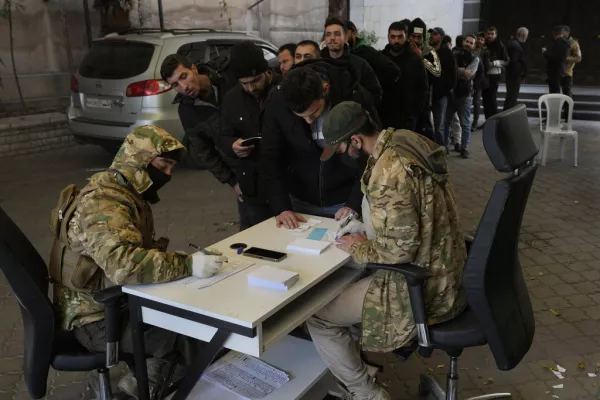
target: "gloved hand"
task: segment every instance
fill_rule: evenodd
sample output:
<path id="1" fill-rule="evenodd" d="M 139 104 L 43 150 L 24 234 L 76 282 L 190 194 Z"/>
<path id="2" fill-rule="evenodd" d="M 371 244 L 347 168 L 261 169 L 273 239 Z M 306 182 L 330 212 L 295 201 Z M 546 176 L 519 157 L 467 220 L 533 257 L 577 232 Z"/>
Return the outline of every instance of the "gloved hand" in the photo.
<path id="1" fill-rule="evenodd" d="M 227 262 L 227 257 L 223 256 L 206 255 L 200 252 L 192 253 L 193 268 L 192 266 L 192 275 L 199 278 L 207 278 L 212 276 L 216 274 L 219 270 L 224 262 Z"/>
<path id="2" fill-rule="evenodd" d="M 364 223 L 356 219 L 352 219 L 344 228 L 341 228 L 343 221 L 338 225 L 338 230 L 336 233 L 336 237 L 341 237 L 347 234 L 358 233 L 362 233 L 366 231 L 366 227 L 365 227 Z"/>

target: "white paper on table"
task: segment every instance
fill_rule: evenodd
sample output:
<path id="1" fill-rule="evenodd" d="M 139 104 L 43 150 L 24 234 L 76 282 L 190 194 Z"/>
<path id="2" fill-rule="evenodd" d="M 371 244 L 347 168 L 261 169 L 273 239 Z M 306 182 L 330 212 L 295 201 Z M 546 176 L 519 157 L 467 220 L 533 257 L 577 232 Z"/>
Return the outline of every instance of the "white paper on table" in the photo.
<path id="1" fill-rule="evenodd" d="M 212 285 L 224 279 L 249 267 L 255 264 L 254 263 L 239 259 L 229 257 L 227 262 L 222 264 L 219 273 L 209 278 L 190 277 L 176 281 L 176 283 L 196 289 L 201 289 Z"/>
<path id="2" fill-rule="evenodd" d="M 255 358 L 235 351 L 231 351 L 213 364 L 207 369 L 202 378 L 212 382 L 218 383 L 233 392 L 249 400 L 258 400 L 268 395 L 288 382 L 290 378 L 286 373 L 275 368 Z"/>
<path id="3" fill-rule="evenodd" d="M 306 223 L 303 223 L 298 226 L 300 227 L 290 230 L 292 232 L 299 233 L 304 232 L 310 228 L 318 225 L 323 222 L 322 221 L 322 220 L 315 219 L 313 218 L 309 218 Z"/>

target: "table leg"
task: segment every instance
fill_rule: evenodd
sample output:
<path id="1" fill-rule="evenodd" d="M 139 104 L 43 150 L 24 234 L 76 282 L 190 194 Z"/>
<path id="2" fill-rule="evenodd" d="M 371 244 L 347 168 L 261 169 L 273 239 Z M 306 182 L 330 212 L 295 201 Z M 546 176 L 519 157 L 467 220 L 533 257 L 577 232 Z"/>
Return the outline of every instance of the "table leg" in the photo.
<path id="1" fill-rule="evenodd" d="M 128 296 L 129 307 L 130 311 L 130 325 L 132 332 L 132 336 L 134 352 L 135 373 L 138 389 L 138 400 L 150 400 L 149 389 L 149 385 L 147 371 L 144 326 L 142 315 L 141 304 L 136 296 Z"/>
<path id="2" fill-rule="evenodd" d="M 222 329 L 218 329 L 206 347 L 201 352 L 198 356 L 197 360 L 188 367 L 186 375 L 172 399 L 173 400 L 185 400 L 189 394 L 193 389 L 206 369 L 214 360 L 231 333 Z"/>

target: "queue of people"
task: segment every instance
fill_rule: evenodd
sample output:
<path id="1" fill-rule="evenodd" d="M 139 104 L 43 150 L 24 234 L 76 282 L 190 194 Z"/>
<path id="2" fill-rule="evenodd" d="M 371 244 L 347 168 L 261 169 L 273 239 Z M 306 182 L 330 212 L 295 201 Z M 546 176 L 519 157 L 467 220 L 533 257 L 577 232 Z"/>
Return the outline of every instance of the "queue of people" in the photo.
<path id="1" fill-rule="evenodd" d="M 325 24 L 325 48 L 310 40 L 283 46 L 278 50 L 279 71 L 270 70 L 262 50 L 249 40 L 232 46 L 227 72 L 235 82 L 229 88 L 222 72 L 203 64 L 194 64 L 181 55 L 168 55 L 160 69 L 161 77 L 175 89 L 181 122 L 190 140 L 188 151 L 222 183 L 231 185 L 238 203 L 240 229 L 246 229 L 272 217 L 282 229 L 296 229 L 307 214 L 343 220 L 352 214 L 353 222 L 338 230 L 338 247 L 348 252 L 357 263 L 411 263 L 429 270 L 434 277 L 427 282 L 427 312 L 433 321 L 442 322 L 459 314 L 465 307 L 461 284 L 466 251 L 447 163 L 451 119 L 456 113 L 462 135 L 453 148 L 467 159 L 472 123 L 470 117 L 472 102 L 482 95 L 487 118 L 494 113 L 500 70 L 514 57 L 509 65 L 515 88 L 526 71 L 520 62 L 517 45 L 527 39 L 527 30 L 517 31 L 517 42 L 505 48 L 492 27 L 484 35 L 465 35 L 452 51 L 451 40 L 439 26 L 429 30 L 421 19 L 391 23 L 388 32 L 388 44 L 381 53 L 362 41 L 353 23 L 329 18 Z M 109 170 L 94 175 L 80 193 L 62 191 L 61 200 L 72 194 L 70 211 L 56 223 L 61 229 L 50 264 L 53 274 L 55 302 L 63 329 L 73 332 L 79 343 L 93 351 L 104 342 L 103 310 L 93 299 L 93 292 L 111 285 L 162 283 L 190 276 L 209 277 L 228 259 L 220 255 L 189 254 L 167 251 L 168 239 L 155 239 L 150 205 L 159 201 L 158 192 L 169 182 L 175 165 L 183 159 L 187 150 L 171 135 L 158 127 L 141 127 L 129 134 Z M 371 379 L 350 331 L 352 325 L 361 324 L 360 344 L 365 350 L 387 352 L 406 345 L 415 335 L 415 324 L 411 314 L 405 279 L 396 273 L 382 270 L 347 287 L 343 293 L 306 322 L 319 354 L 352 400 L 387 400 L 391 395 Z M 166 359 L 177 343 L 175 336 L 154 327 L 146 333 L 151 390 L 158 388 L 165 373 Z M 136 396 L 136 380 L 130 372 L 118 385 L 131 396 Z M 124 322 L 123 351 L 131 347 L 131 333 Z M 564 53 L 562 41 L 549 51 L 548 59 Z"/>

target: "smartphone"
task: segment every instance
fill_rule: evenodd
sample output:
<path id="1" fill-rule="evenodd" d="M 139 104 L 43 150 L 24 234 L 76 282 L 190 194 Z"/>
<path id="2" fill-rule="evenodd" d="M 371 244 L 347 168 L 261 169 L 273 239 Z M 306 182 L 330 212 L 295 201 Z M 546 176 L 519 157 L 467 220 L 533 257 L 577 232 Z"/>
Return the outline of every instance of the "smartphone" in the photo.
<path id="1" fill-rule="evenodd" d="M 271 261 L 278 262 L 286 258 L 288 254 L 284 253 L 255 247 L 251 247 L 242 253 L 244 255 L 250 257 L 262 259 Z"/>
<path id="2" fill-rule="evenodd" d="M 263 137 L 254 137 L 250 138 L 243 140 L 240 144 L 245 147 L 259 144 L 262 138 Z"/>

